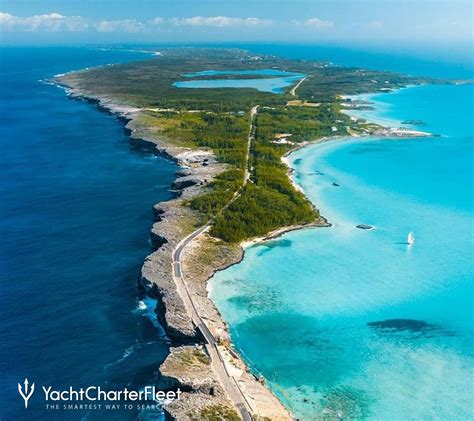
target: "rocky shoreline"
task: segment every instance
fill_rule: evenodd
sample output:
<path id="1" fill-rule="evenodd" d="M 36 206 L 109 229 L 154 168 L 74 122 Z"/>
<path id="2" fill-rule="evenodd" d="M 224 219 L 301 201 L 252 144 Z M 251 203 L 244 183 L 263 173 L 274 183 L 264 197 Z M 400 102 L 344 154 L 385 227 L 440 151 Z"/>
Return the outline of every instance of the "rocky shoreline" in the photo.
<path id="1" fill-rule="evenodd" d="M 180 387 L 183 392 L 180 401 L 163 405 L 167 420 L 185 420 L 196 419 L 194 414 L 205 414 L 211 416 L 225 416 L 229 419 L 238 419 L 239 417 L 209 364 L 202 370 L 204 357 L 192 358 L 183 356 L 205 353 L 204 339 L 192 321 L 177 290 L 172 273 L 172 253 L 180 241 L 192 232 L 199 223 L 199 215 L 185 205 L 186 201 L 202 192 L 213 179 L 227 167 L 223 164 L 218 163 L 209 151 L 198 151 L 172 145 L 164 139 L 158 139 L 145 128 L 137 126 L 136 120 L 142 109 L 119 104 L 108 98 L 95 96 L 87 92 L 83 92 L 64 74 L 54 80 L 56 85 L 66 90 L 68 96 L 72 99 L 87 101 L 97 106 L 100 110 L 117 116 L 125 125 L 124 129 L 130 138 L 130 146 L 172 159 L 181 167 L 172 186 L 177 192 L 177 198 L 155 204 L 153 208 L 154 220 L 150 235 L 153 252 L 147 256 L 141 270 L 140 285 L 150 297 L 157 299 L 156 315 L 172 344 L 170 354 L 160 368 L 163 389 L 176 389 Z M 238 245 L 230 247 L 205 235 L 184 252 L 183 260 L 185 271 L 190 274 L 189 289 L 197 298 L 203 316 L 209 328 L 222 344 L 228 367 L 239 372 L 239 384 L 256 416 L 276 420 L 288 420 L 293 419 L 286 409 L 263 384 L 262 380 L 255 377 L 232 347 L 227 326 L 214 304 L 208 297 L 207 280 L 215 273 L 241 261 L 243 257 L 243 249 Z M 198 256 L 194 255 L 205 242 L 214 242 L 212 253 L 216 259 L 211 263 L 199 268 L 198 273 L 193 262 Z M 288 231 L 301 227 L 287 227 Z"/>
<path id="2" fill-rule="evenodd" d="M 107 97 L 98 97 L 83 91 L 68 74 L 55 78 L 71 98 L 83 100 L 96 104 L 99 109 L 113 114 L 123 121 L 132 147 L 161 155 L 173 160 L 181 167 L 173 184 L 178 196 L 169 201 L 156 204 L 153 209 L 154 221 L 150 235 L 153 252 L 147 256 L 141 270 L 140 285 L 149 295 L 157 299 L 156 315 L 172 344 L 170 354 L 160 368 L 163 379 L 163 388 L 175 389 L 179 387 L 184 391 L 181 401 L 163 405 L 168 420 L 190 420 L 194 414 L 226 415 L 228 420 L 239 418 L 212 368 L 212 361 L 206 360 L 205 341 L 188 313 L 173 276 L 173 252 L 180 242 L 195 230 L 197 226 L 204 225 L 197 213 L 185 205 L 189 199 L 203 192 L 211 181 L 227 167 L 219 163 L 211 152 L 176 146 L 159 137 L 153 128 L 136 123 L 142 109 L 119 104 Z M 219 343 L 219 349 L 225 360 L 225 365 L 237 380 L 238 386 L 255 416 L 275 420 L 288 420 L 293 418 L 287 410 L 264 384 L 263 380 L 254 376 L 232 346 L 228 328 L 208 294 L 207 282 L 215 273 L 241 261 L 244 256 L 244 248 L 252 244 L 277 237 L 289 231 L 309 227 L 328 227 L 332 225 L 321 216 L 318 221 L 305 225 L 283 227 L 265 236 L 237 245 L 229 245 L 204 233 L 192 241 L 183 252 L 183 268 L 186 275 L 186 285 L 196 304 L 200 316 Z M 409 132 L 396 133 L 378 125 L 377 135 L 392 137 L 407 137 L 415 135 Z M 283 158 L 283 162 L 288 165 L 286 156 L 295 150 L 315 142 L 306 142 L 297 146 Z M 342 137 L 335 136 L 316 140 L 320 142 Z M 287 174 L 290 178 L 292 171 L 290 167 Z"/>

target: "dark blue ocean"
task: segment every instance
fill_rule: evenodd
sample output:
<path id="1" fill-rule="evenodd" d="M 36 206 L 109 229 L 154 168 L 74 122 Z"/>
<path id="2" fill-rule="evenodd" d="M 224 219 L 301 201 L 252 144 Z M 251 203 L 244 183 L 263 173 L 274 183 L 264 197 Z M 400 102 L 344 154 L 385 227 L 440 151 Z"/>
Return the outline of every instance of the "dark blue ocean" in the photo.
<path id="1" fill-rule="evenodd" d="M 110 389 L 154 384 L 155 372 L 168 353 L 168 344 L 153 319 L 153 311 L 137 311 L 139 272 L 144 258 L 150 251 L 149 237 L 153 203 L 172 198 L 169 187 L 177 167 L 169 161 L 130 149 L 122 122 L 85 102 L 68 99 L 63 89 L 39 82 L 56 74 L 95 65 L 148 58 L 145 54 L 80 48 L 1 48 L 1 60 L 0 195 L 1 268 L 0 379 L 0 420 L 41 419 L 80 419 L 87 415 L 86 411 L 45 411 L 40 392 L 35 392 L 26 411 L 16 385 L 27 377 L 39 389 L 42 384 L 60 388 L 99 385 Z M 135 417 L 136 413 L 122 411 L 116 414 L 102 412 L 101 418 L 127 419 Z M 98 413 L 92 411 L 86 419 L 95 419 Z"/>
<path id="2" fill-rule="evenodd" d="M 0 420 L 137 419 L 137 411 L 46 411 L 39 393 L 34 394 L 26 411 L 16 385 L 27 377 L 30 382 L 62 388 L 98 385 L 111 389 L 138 388 L 158 381 L 157 369 L 170 348 L 154 316 L 150 300 L 146 311 L 136 308 L 141 295 L 137 283 L 143 258 L 150 252 L 149 236 L 153 204 L 173 197 L 169 189 L 177 167 L 169 161 L 131 149 L 121 121 L 88 103 L 69 99 L 61 88 L 39 82 L 56 74 L 97 65 L 143 59 L 149 56 L 139 52 L 82 48 L 1 48 L 0 203 L 0 310 Z M 427 196 L 422 175 L 413 182 L 398 183 L 401 167 L 406 175 L 427 174 L 426 164 L 443 179 L 437 161 L 455 157 L 472 162 L 472 122 L 465 111 L 473 107 L 464 85 L 441 101 L 442 87 L 401 91 L 381 118 L 422 118 L 444 136 L 438 144 L 448 149 L 444 156 L 434 141 L 358 144 L 353 149 L 334 146 L 325 158 L 317 148 L 302 150 L 300 164 L 293 163 L 309 196 L 333 222 L 350 220 L 348 234 L 337 227 L 313 237 L 315 231 L 302 231 L 287 235 L 273 247 L 258 246 L 248 252 L 242 264 L 220 274 L 214 285 L 233 276 L 237 279 L 212 292 L 231 327 L 237 345 L 254 369 L 264 374 L 276 393 L 297 413 L 310 419 L 327 400 L 336 405 L 335 409 L 350 413 L 354 402 L 364 402 L 373 420 L 381 414 L 397 414 L 399 406 L 421 420 L 428 403 L 461 400 L 473 387 L 467 380 L 472 366 L 457 357 L 457 349 L 472 350 L 471 342 L 458 344 L 461 334 L 448 335 L 449 343 L 426 340 L 416 349 L 402 337 L 381 339 L 368 329 L 365 322 L 399 317 L 431 320 L 456 332 L 460 321 L 472 322 L 472 298 L 464 295 L 457 305 L 447 306 L 443 288 L 439 290 L 439 302 L 410 292 L 438 290 L 432 276 L 420 285 L 418 273 L 431 265 L 414 262 L 386 267 L 384 259 L 376 265 L 357 258 L 360 247 L 373 261 L 372 249 L 389 234 L 397 239 L 382 243 L 400 257 L 399 238 L 404 239 L 409 228 L 416 231 L 417 245 L 406 258 L 414 257 L 431 243 L 423 218 L 408 218 L 416 227 L 387 223 L 391 206 L 376 205 L 378 195 L 367 187 L 374 179 L 385 189 L 389 183 L 408 205 L 413 184 L 419 199 L 440 200 L 438 195 Z M 360 66 L 436 77 L 472 79 L 472 56 L 454 49 L 440 57 L 436 51 L 386 52 L 303 45 L 250 45 L 251 50 L 293 58 L 329 60 L 342 65 Z M 449 177 L 456 187 L 447 195 L 457 207 L 459 198 L 472 199 L 472 171 L 468 177 Z M 386 304 L 385 297 L 399 300 L 386 312 L 383 306 L 375 318 L 353 317 L 352 308 Z M 448 231 L 444 238 L 466 245 L 470 230 Z M 375 222 L 379 228 L 371 233 L 353 231 L 354 222 Z M 456 127 L 469 135 L 463 159 L 459 152 Z M 439 106 L 436 120 L 422 114 L 437 104 L 449 104 L 449 112 Z M 323 184 L 339 174 L 342 188 L 338 191 Z M 458 407 L 432 407 L 434 412 L 459 415 Z M 462 279 L 453 262 L 440 266 L 451 270 L 452 279 Z M 327 176 L 318 180 L 308 176 L 327 166 Z M 331 323 L 313 323 L 326 310 Z M 361 281 L 370 267 L 372 284 Z M 413 392 L 432 392 L 432 401 Z M 372 214 L 367 213 L 366 200 L 373 199 Z M 384 222 L 359 219 L 370 214 Z M 443 170 L 465 168 L 444 163 Z M 420 114 L 401 113 L 419 107 Z M 294 264 L 309 260 L 295 272 Z M 274 308 L 289 313 L 272 315 Z M 392 284 L 386 273 L 398 276 Z M 422 148 L 432 145 L 430 156 Z M 371 179 L 375 170 L 384 175 Z M 464 115 L 457 125 L 456 113 Z M 410 276 L 399 275 L 403 268 Z M 420 387 L 434 384 L 439 388 Z"/>

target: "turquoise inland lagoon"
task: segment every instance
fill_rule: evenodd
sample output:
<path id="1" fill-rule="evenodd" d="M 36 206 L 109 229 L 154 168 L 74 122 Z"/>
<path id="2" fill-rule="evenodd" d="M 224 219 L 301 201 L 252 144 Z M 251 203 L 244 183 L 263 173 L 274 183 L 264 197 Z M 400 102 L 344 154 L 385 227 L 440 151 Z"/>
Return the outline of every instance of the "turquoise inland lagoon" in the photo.
<path id="1" fill-rule="evenodd" d="M 246 249 L 245 258 L 241 263 L 215 275 L 210 284 L 211 295 L 230 327 L 234 343 L 255 372 L 264 376 L 273 391 L 299 419 L 310 420 L 332 417 L 378 420 L 464 420 L 473 418 L 473 273 L 473 85 L 451 85 L 415 87 L 365 98 L 375 102 L 376 110 L 364 114 L 371 120 L 395 121 L 418 120 L 420 124 L 412 128 L 438 134 L 442 137 L 405 139 L 347 139 L 309 146 L 290 155 L 294 179 L 332 224 L 331 228 L 303 229 Z M 414 232 L 415 244 L 407 245 L 407 234 Z M 375 230 L 357 229 L 358 224 L 373 225 Z"/>
<path id="2" fill-rule="evenodd" d="M 295 84 L 295 82 L 304 77 L 302 73 L 290 72 L 274 69 L 262 69 L 260 70 L 225 71 L 211 70 L 185 74 L 182 76 L 190 78 L 223 75 L 245 75 L 268 76 L 268 78 L 250 79 L 200 79 L 196 80 L 180 81 L 173 83 L 173 86 L 180 88 L 252 88 L 264 92 L 269 92 L 278 94 L 283 93 L 285 88 Z"/>

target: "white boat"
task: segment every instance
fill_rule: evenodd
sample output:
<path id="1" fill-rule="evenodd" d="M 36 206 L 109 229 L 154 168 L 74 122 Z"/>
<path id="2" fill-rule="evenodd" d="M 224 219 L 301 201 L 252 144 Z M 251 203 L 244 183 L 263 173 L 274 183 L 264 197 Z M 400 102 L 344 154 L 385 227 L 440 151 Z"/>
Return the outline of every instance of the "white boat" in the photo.
<path id="1" fill-rule="evenodd" d="M 145 302 L 140 300 L 139 302 L 138 300 L 138 309 L 141 310 L 145 310 L 147 307 L 145 303 Z"/>
<path id="2" fill-rule="evenodd" d="M 408 236 L 407 237 L 407 244 L 410 245 L 414 244 L 415 240 L 413 232 L 409 232 Z"/>

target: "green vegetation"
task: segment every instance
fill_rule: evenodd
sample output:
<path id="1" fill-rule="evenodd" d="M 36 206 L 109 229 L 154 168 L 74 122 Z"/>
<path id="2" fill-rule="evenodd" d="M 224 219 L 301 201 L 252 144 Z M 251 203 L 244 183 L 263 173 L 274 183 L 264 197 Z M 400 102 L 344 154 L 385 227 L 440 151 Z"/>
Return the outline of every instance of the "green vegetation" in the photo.
<path id="1" fill-rule="evenodd" d="M 281 105 L 294 98 L 290 94 L 276 95 L 251 89 L 190 89 L 173 87 L 173 83 L 177 81 L 199 79 L 183 77 L 184 74 L 208 70 L 239 70 L 276 68 L 283 70 L 306 74 L 307 78 L 296 91 L 300 99 L 314 101 L 333 102 L 337 95 L 349 95 L 364 92 L 372 92 L 425 82 L 426 79 L 410 77 L 388 72 L 331 66 L 326 63 L 287 59 L 270 56 L 254 55 L 244 51 L 235 49 L 171 49 L 162 49 L 163 55 L 152 59 L 110 66 L 104 66 L 68 74 L 62 78 L 66 83 L 79 86 L 82 92 L 110 97 L 128 104 L 146 108 L 172 108 L 178 110 L 205 110 L 218 112 L 248 110 L 254 105 L 263 104 L 268 106 Z M 234 79 L 236 75 L 216 75 L 205 79 Z M 263 77 L 252 75 L 252 79 Z"/>
<path id="2" fill-rule="evenodd" d="M 189 202 L 191 208 L 199 211 L 202 215 L 204 220 L 216 215 L 230 200 L 242 184 L 246 162 L 246 155 L 249 125 L 249 113 L 237 114 L 206 112 L 159 112 L 147 111 L 140 121 L 140 125 L 152 125 L 159 128 L 161 136 L 180 146 L 205 149 L 211 149 L 219 161 L 229 165 L 229 168 L 217 176 L 215 180 L 209 185 L 209 191 L 195 198 Z"/>
<path id="3" fill-rule="evenodd" d="M 215 224 L 211 230 L 211 234 L 230 242 L 237 242 L 247 238 L 263 235 L 277 228 L 302 223 L 308 223 L 314 221 L 317 215 L 307 200 L 301 193 L 296 192 L 290 198 L 274 190 L 248 184 L 244 189 L 241 196 L 225 210 L 223 214 L 217 216 Z"/>
<path id="4" fill-rule="evenodd" d="M 346 115 L 339 112 L 341 107 L 336 103 L 329 103 L 314 107 L 299 107 L 289 106 L 274 108 L 264 108 L 259 112 L 257 124 L 256 135 L 257 139 L 267 146 L 270 141 L 274 141 L 277 134 L 288 133 L 292 135 L 290 139 L 294 142 L 306 141 L 333 134 L 331 127 L 337 127 L 339 132 L 344 132 L 346 126 L 351 124 L 350 118 Z M 292 147 L 286 147 L 287 151 Z"/>
<path id="5" fill-rule="evenodd" d="M 234 409 L 228 406 L 220 405 L 210 405 L 212 406 L 207 406 L 201 410 L 199 416 L 194 415 L 190 413 L 190 419 L 198 421 L 239 421 L 241 418 Z"/>
<path id="6" fill-rule="evenodd" d="M 181 364 L 191 366 L 195 364 L 198 362 L 205 365 L 209 365 L 211 361 L 210 357 L 203 351 L 199 349 L 196 348 L 191 351 L 186 350 L 186 351 L 179 354 L 181 360 Z"/>
<path id="7" fill-rule="evenodd" d="M 303 100 L 322 102 L 331 102 L 335 100 L 338 95 L 354 95 L 364 93 L 373 93 L 385 90 L 400 88 L 410 84 L 426 83 L 427 79 L 407 76 L 394 73 L 363 69 L 331 66 L 323 65 L 315 65 L 313 70 L 310 75 L 298 89 L 298 96 Z"/>
<path id="8" fill-rule="evenodd" d="M 338 106 L 333 104 L 319 107 L 288 107 L 264 108 L 259 111 L 255 124 L 255 137 L 251 150 L 251 182 L 246 185 L 241 194 L 223 213 L 218 215 L 211 232 L 215 236 L 230 242 L 235 242 L 262 235 L 283 226 L 312 223 L 317 219 L 318 214 L 307 199 L 292 185 L 287 175 L 287 168 L 281 161 L 281 157 L 301 142 L 333 134 L 332 126 L 343 132 L 350 121 L 348 117 L 338 112 Z M 286 134 L 291 143 L 276 143 L 278 138 Z"/>
<path id="9" fill-rule="evenodd" d="M 252 68 L 263 69 L 271 65 L 280 63 L 280 59 L 269 62 L 262 60 L 256 60 L 246 52 L 238 50 L 218 49 L 211 50 L 201 49 L 165 49 L 163 56 L 142 61 L 134 62 L 111 66 L 104 66 L 66 75 L 63 79 L 68 83 L 78 85 L 83 92 L 110 97 L 133 106 L 148 108 L 163 108 L 181 110 L 202 110 L 220 112 L 247 111 L 255 104 L 259 103 L 276 104 L 282 104 L 285 100 L 285 96 L 262 92 L 252 89 L 191 89 L 174 87 L 173 83 L 180 80 L 194 80 L 181 75 L 206 70 L 235 70 Z M 225 79 L 236 78 L 232 75 L 218 77 Z"/>
<path id="10" fill-rule="evenodd" d="M 190 201 L 191 208 L 200 211 L 204 217 L 208 219 L 213 216 L 217 215 L 232 198 L 235 192 L 239 189 L 242 184 L 244 171 L 237 169 L 230 169 L 217 176 L 215 181 L 210 184 L 210 191 L 199 196 Z"/>
<path id="11" fill-rule="evenodd" d="M 264 235 L 273 230 L 286 226 L 314 222 L 319 216 L 311 204 L 291 183 L 287 175 L 287 167 L 280 161 L 284 155 L 303 142 L 327 136 L 359 132 L 369 127 L 362 122 L 354 122 L 346 115 L 340 112 L 340 96 L 385 90 L 426 81 L 392 73 L 331 66 L 325 63 L 289 60 L 270 56 L 253 55 L 241 50 L 219 49 L 165 49 L 160 57 L 144 61 L 97 68 L 62 76 L 63 82 L 77 88 L 86 95 L 105 97 L 144 109 L 134 121 L 139 127 L 177 146 L 212 150 L 219 161 L 226 164 L 226 169 L 209 184 L 203 194 L 190 200 L 187 205 L 201 214 L 201 223 L 212 219 L 211 235 L 228 242 L 237 242 L 252 237 Z M 290 88 L 280 95 L 249 89 L 186 89 L 173 87 L 174 81 L 197 79 L 183 77 L 184 74 L 209 70 L 241 70 L 274 68 L 305 74 L 307 79 L 297 88 L 296 96 L 290 95 Z M 254 122 L 254 133 L 247 160 L 247 149 L 250 121 L 249 110 L 257 104 L 260 108 Z M 235 75 L 218 75 L 213 78 L 232 79 Z M 244 183 L 245 169 L 250 171 L 250 179 Z"/>

